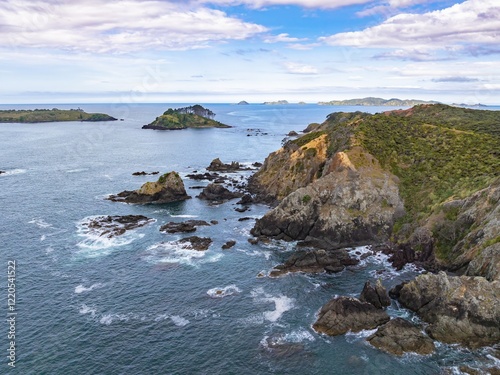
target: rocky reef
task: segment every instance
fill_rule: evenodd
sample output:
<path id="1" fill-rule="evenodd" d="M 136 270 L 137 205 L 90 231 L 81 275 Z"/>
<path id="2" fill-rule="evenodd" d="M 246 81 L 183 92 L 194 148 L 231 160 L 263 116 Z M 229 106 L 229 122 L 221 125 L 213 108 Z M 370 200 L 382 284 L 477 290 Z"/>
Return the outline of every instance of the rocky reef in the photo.
<path id="1" fill-rule="evenodd" d="M 182 180 L 177 172 L 170 172 L 165 174 L 164 174 L 155 182 L 147 182 L 142 185 L 140 189 L 132 191 L 124 191 L 116 195 L 112 195 L 106 198 L 114 202 L 120 202 L 136 204 L 147 204 L 152 203 L 161 204 L 182 201 L 191 198 L 187 194 Z"/>
<path id="2" fill-rule="evenodd" d="M 99 216 L 93 217 L 82 223 L 82 227 L 97 234 L 101 237 L 111 238 L 119 236 L 124 234 L 128 231 L 142 227 L 154 221 L 155 220 L 141 215 L 107 216 Z"/>

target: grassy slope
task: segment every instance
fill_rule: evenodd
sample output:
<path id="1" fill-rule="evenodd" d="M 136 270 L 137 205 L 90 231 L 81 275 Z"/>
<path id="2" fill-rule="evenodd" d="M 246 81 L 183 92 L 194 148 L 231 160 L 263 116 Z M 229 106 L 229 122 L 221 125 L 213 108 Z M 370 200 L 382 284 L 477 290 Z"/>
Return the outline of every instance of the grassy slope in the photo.
<path id="1" fill-rule="evenodd" d="M 51 110 L 39 109 L 33 110 L 4 110 L 0 111 L 0 122 L 7 123 L 27 123 L 50 122 L 75 121 L 113 121 L 117 119 L 105 114 L 95 113 L 87 113 L 80 110 L 65 110 L 53 109 Z"/>

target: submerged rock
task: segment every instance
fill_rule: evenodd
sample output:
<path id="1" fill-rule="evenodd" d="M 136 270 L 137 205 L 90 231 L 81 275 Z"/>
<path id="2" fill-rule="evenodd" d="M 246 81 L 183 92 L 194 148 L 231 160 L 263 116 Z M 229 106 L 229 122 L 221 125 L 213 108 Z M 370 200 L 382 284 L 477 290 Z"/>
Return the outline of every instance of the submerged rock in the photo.
<path id="1" fill-rule="evenodd" d="M 155 182 L 147 182 L 142 185 L 140 189 L 133 191 L 124 191 L 116 195 L 111 195 L 108 199 L 115 202 L 120 202 L 138 204 L 158 203 L 156 204 L 176 202 L 192 198 L 187 195 L 182 179 L 177 172 L 170 172 L 163 175 Z"/>
<path id="2" fill-rule="evenodd" d="M 433 340 L 423 333 L 421 328 L 402 318 L 395 318 L 379 328 L 376 333 L 367 338 L 367 341 L 372 345 L 386 352 L 400 356 L 407 352 L 412 352 L 423 355 L 427 355 L 433 353 L 435 350 Z"/>
<path id="3" fill-rule="evenodd" d="M 351 258 L 346 250 L 331 250 L 327 251 L 322 249 L 316 250 L 300 250 L 293 253 L 289 259 L 284 264 L 276 266 L 274 270 L 271 271 L 270 276 L 275 277 L 291 272 L 304 272 L 311 273 L 328 272 L 332 273 L 339 272 L 345 269 L 346 266 L 355 265 L 359 263 L 359 261 L 353 258 Z"/>
<path id="4" fill-rule="evenodd" d="M 438 274 L 427 274 L 419 276 L 401 288 L 399 299 L 402 305 L 417 313 L 425 322 L 429 323 L 427 331 L 432 338 L 447 343 L 458 343 L 471 348 L 492 345 L 500 342 L 500 281 L 489 282 L 484 277 L 448 276 L 443 271 Z"/>
<path id="5" fill-rule="evenodd" d="M 213 242 L 211 238 L 205 237 L 192 236 L 179 240 L 178 242 L 182 244 L 189 244 L 189 246 L 192 250 L 203 251 L 208 250 L 208 249 L 212 242 Z"/>
<path id="6" fill-rule="evenodd" d="M 201 194 L 197 196 L 197 198 L 214 202 L 222 202 L 243 196 L 241 193 L 233 192 L 229 190 L 223 186 L 219 184 L 211 183 L 203 190 Z"/>
<path id="7" fill-rule="evenodd" d="M 391 301 L 389 296 L 386 290 L 379 279 L 376 283 L 374 287 L 368 280 L 365 284 L 360 296 L 360 300 L 363 302 L 367 302 L 380 309 L 391 305 Z"/>
<path id="8" fill-rule="evenodd" d="M 124 234 L 126 231 L 135 229 L 147 225 L 155 220 L 141 215 L 127 215 L 125 216 L 99 216 L 91 218 L 88 222 L 81 223 L 82 227 L 86 227 L 90 230 L 96 231 L 100 237 L 112 238 Z"/>
<path id="9" fill-rule="evenodd" d="M 321 308 L 317 321 L 313 324 L 313 328 L 319 333 L 324 333 L 328 335 L 333 336 L 344 334 L 349 331 L 358 332 L 362 330 L 373 329 L 389 321 L 390 319 L 389 315 L 383 310 L 375 308 L 373 305 L 366 302 L 362 302 L 356 298 L 341 296 L 333 299 Z"/>
<path id="10" fill-rule="evenodd" d="M 188 232 L 192 232 L 196 231 L 196 226 L 209 226 L 210 224 L 205 221 L 199 220 L 188 220 L 184 222 L 170 222 L 164 225 L 160 229 L 160 231 L 170 233 Z"/>

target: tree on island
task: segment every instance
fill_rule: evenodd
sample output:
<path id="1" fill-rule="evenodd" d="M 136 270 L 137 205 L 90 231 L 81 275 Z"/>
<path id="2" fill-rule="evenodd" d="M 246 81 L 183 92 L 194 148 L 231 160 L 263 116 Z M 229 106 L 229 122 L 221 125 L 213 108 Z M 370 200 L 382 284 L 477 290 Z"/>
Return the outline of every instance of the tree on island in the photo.
<path id="1" fill-rule="evenodd" d="M 197 105 L 180 108 L 174 109 L 169 109 L 163 114 L 165 115 L 177 113 L 180 114 L 193 114 L 207 118 L 212 119 L 215 117 L 215 113 L 208 109 L 207 109 L 200 105 L 196 104 Z"/>

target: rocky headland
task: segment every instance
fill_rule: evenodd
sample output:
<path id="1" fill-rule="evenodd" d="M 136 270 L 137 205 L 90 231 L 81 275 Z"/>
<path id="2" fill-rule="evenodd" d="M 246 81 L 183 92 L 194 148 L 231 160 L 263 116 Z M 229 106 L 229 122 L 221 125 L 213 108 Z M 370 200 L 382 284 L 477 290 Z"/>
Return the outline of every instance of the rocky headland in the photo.
<path id="1" fill-rule="evenodd" d="M 500 112 L 459 108 L 438 104 L 422 104 L 406 110 L 393 111 L 372 115 L 364 113 L 331 113 L 323 124 L 310 124 L 302 137 L 286 142 L 280 150 L 270 154 L 259 171 L 250 179 L 248 188 L 252 192 L 254 201 L 266 202 L 274 208 L 257 221 L 251 233 L 259 240 L 267 238 L 289 241 L 303 240 L 316 244 L 317 249 L 312 251 L 299 250 L 270 274 L 277 276 L 290 272 L 327 272 L 331 270 L 342 270 L 347 259 L 342 252 L 335 253 L 336 249 L 370 244 L 390 255 L 394 265 L 401 269 L 406 263 L 417 263 L 431 271 L 448 270 L 450 275 L 442 273 L 422 275 L 391 293 L 405 307 L 415 312 L 428 324 L 426 331 L 430 339 L 411 323 L 396 320 L 379 329 L 369 340 L 374 346 L 398 355 L 409 350 L 426 355 L 433 350 L 432 339 L 474 348 L 499 342 L 499 297 L 498 284 L 500 272 L 500 153 Z M 322 308 L 314 327 L 319 333 L 336 334 L 381 326 L 389 321 L 382 308 L 391 302 L 381 289 L 381 285 L 367 285 L 359 300 L 349 297 L 337 297 Z M 345 316 L 358 317 L 346 323 Z"/>
<path id="2" fill-rule="evenodd" d="M 181 201 L 192 198 L 186 193 L 183 181 L 177 172 L 171 172 L 161 175 L 158 180 L 154 182 L 147 182 L 138 189 L 133 191 L 124 191 L 116 195 L 112 195 L 106 198 L 114 202 L 121 202 L 135 204 L 148 204 L 152 203 L 161 204 Z"/>
<path id="3" fill-rule="evenodd" d="M 0 110 L 0 123 L 33 123 L 56 122 L 65 122 L 74 121 L 89 122 L 112 121 L 116 121 L 117 119 L 106 114 L 98 113 L 88 113 L 79 108 L 78 109 L 62 110 L 55 108 L 51 109 L 18 110 Z"/>

